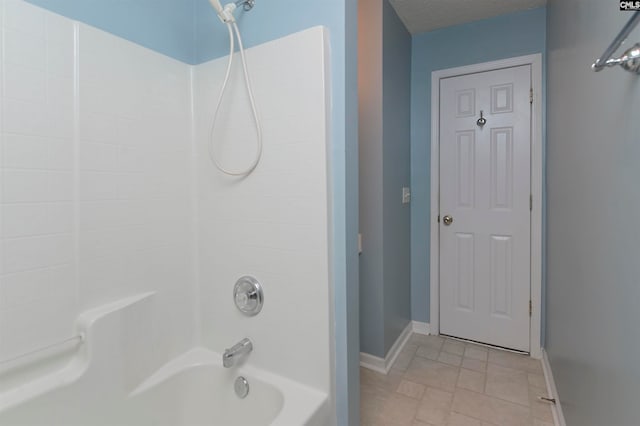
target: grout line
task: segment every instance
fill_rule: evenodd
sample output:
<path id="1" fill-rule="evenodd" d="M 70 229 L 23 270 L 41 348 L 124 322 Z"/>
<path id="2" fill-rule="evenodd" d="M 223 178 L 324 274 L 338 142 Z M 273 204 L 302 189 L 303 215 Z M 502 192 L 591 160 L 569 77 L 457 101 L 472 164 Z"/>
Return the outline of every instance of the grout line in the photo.
<path id="1" fill-rule="evenodd" d="M 190 142 L 192 154 L 191 159 L 191 205 L 193 221 L 192 226 L 192 251 L 193 249 L 194 286 L 193 290 L 195 299 L 194 310 L 194 316 L 195 340 L 197 345 L 202 345 L 203 341 L 202 319 L 200 261 L 199 231 L 200 225 L 199 207 L 198 154 L 198 147 L 196 137 L 195 96 L 195 66 L 189 66 L 189 96 L 190 118 Z"/>
<path id="2" fill-rule="evenodd" d="M 74 261 L 75 296 L 77 307 L 81 306 L 80 265 L 80 181 L 79 183 L 80 173 L 79 169 L 80 161 L 80 87 L 79 40 L 80 34 L 78 22 L 73 21 L 73 120 L 74 124 L 73 135 L 73 212 Z"/>

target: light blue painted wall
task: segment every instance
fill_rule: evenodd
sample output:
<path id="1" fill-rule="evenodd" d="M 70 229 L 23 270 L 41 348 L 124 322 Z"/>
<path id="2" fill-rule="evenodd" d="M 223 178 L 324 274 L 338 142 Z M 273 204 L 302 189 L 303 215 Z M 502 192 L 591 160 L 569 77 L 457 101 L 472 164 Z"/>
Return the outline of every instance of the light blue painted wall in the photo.
<path id="1" fill-rule="evenodd" d="M 638 337 L 640 289 L 640 228 L 637 223 L 640 216 L 640 125 L 640 78 L 616 68 L 593 73 L 590 64 L 606 48 L 630 17 L 631 13 L 618 11 L 618 4 L 599 0 L 549 0 L 548 5 L 548 268 L 547 277 L 548 287 L 547 350 L 567 426 L 623 426 L 640 424 L 640 341 Z M 640 41 L 640 28 L 635 28 L 625 46 Z"/>
<path id="2" fill-rule="evenodd" d="M 360 94 L 360 229 L 363 235 L 363 251 L 360 264 L 360 339 L 362 352 L 383 358 L 410 320 L 410 208 L 401 203 L 401 189 L 410 183 L 410 105 L 411 37 L 387 0 L 360 2 L 359 80 Z"/>
<path id="3" fill-rule="evenodd" d="M 357 0 L 328 0 L 309 2 L 293 0 L 258 0 L 255 8 L 249 13 L 238 13 L 238 22 L 246 48 L 314 26 L 323 25 L 329 29 L 331 44 L 331 143 L 330 150 L 333 220 L 332 224 L 334 293 L 336 352 L 336 401 L 339 425 L 359 425 L 359 336 L 358 313 L 358 264 L 357 241 L 358 226 L 357 81 Z M 197 64 L 228 54 L 228 39 L 225 27 L 219 21 L 207 0 L 28 0 L 32 3 L 77 20 L 81 21 L 190 64 Z"/>
<path id="4" fill-rule="evenodd" d="M 384 312 L 383 291 L 384 281 L 383 196 L 383 44 L 382 37 L 383 13 L 382 0 L 376 0 L 359 3 L 359 83 L 359 144 L 360 166 L 359 173 L 360 231 L 363 237 L 363 251 L 360 258 L 360 351 L 384 358 Z"/>
<path id="5" fill-rule="evenodd" d="M 383 297 L 384 305 L 384 356 L 389 350 L 411 319 L 410 250 L 410 205 L 402 204 L 402 187 L 410 186 L 410 129 L 412 41 L 410 35 L 389 2 L 385 0 L 383 4 L 382 26 L 383 30 L 382 50 L 383 88 L 383 138 L 382 142 L 383 178 L 382 186 L 383 196 L 384 279 Z"/>
<path id="6" fill-rule="evenodd" d="M 543 52 L 543 68 L 546 38 L 546 8 L 538 8 L 532 10 L 520 12 L 416 35 L 413 38 L 411 129 L 411 179 L 412 193 L 411 226 L 411 246 L 412 318 L 416 321 L 429 322 L 429 255 L 430 233 L 429 227 L 430 205 L 430 160 L 431 104 L 431 71 Z"/>
<path id="7" fill-rule="evenodd" d="M 338 244 L 344 244 L 345 250 L 334 253 L 335 281 L 336 343 L 337 347 L 336 354 L 337 408 L 338 424 L 342 426 L 355 426 L 360 424 L 360 387 L 359 364 L 360 360 L 359 321 L 359 297 L 358 210 L 359 206 L 358 197 L 359 185 L 358 176 L 358 5 L 357 0 L 345 0 L 345 77 L 344 90 L 345 108 L 344 140 L 345 160 L 340 165 L 345 171 L 345 194 L 340 193 L 344 198 L 334 201 L 334 215 L 346 215 L 344 225 L 334 227 L 334 241 Z M 340 157 L 339 149 L 334 152 L 334 163 L 339 163 L 336 159 Z M 335 179 L 334 186 L 340 184 L 338 175 Z M 340 200 L 345 200 L 343 207 Z"/>
<path id="8" fill-rule="evenodd" d="M 257 0 L 254 9 L 247 13 L 241 12 L 236 12 L 237 23 L 241 30 L 244 43 L 248 47 L 271 40 L 318 25 L 323 25 L 329 28 L 332 41 L 332 58 L 337 60 L 333 67 L 341 67 L 341 75 L 344 75 L 345 9 L 348 0 L 326 0 L 301 3 L 295 0 Z M 208 0 L 195 0 L 195 41 L 196 63 L 201 63 L 211 59 L 223 56 L 228 53 L 228 39 L 226 27 L 221 24 Z M 344 94 L 339 98 L 344 101 Z"/>
<path id="9" fill-rule="evenodd" d="M 193 21 L 195 0 L 89 0 L 26 0 L 31 3 L 106 31 L 189 64 L 195 63 L 194 25 Z"/>

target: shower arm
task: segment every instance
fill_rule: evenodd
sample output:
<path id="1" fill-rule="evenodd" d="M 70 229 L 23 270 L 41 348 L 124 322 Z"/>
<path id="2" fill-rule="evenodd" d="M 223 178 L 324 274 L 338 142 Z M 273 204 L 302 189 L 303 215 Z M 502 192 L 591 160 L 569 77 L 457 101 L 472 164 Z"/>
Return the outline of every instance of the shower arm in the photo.
<path id="1" fill-rule="evenodd" d="M 242 6 L 244 11 L 250 11 L 255 5 L 255 0 L 239 0 L 235 2 L 236 7 L 238 7 Z"/>

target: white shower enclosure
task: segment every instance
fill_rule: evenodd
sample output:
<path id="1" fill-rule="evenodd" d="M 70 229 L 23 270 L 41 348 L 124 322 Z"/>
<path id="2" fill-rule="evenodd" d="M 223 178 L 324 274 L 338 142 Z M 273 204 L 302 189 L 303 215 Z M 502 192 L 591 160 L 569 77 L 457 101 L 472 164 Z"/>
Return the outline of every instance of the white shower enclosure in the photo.
<path id="1" fill-rule="evenodd" d="M 328 33 L 319 26 L 246 50 L 264 135 L 264 154 L 258 167 L 247 178 L 230 178 L 216 171 L 207 154 L 209 124 L 226 65 L 225 57 L 197 66 L 187 65 L 112 35 L 17 0 L 1 0 L 0 91 L 0 424 L 17 425 L 190 424 L 333 424 L 332 381 L 333 349 L 330 265 L 328 170 Z M 240 70 L 235 68 L 214 136 L 221 141 L 221 160 L 239 167 L 254 154 L 255 134 Z M 248 318 L 236 309 L 232 295 L 234 282 L 243 275 L 254 275 L 264 287 L 265 305 L 258 316 Z M 222 368 L 221 353 L 245 337 L 252 339 L 254 350 L 234 368 Z M 237 398 L 232 384 L 240 374 L 248 379 L 251 391 L 246 399 Z"/>

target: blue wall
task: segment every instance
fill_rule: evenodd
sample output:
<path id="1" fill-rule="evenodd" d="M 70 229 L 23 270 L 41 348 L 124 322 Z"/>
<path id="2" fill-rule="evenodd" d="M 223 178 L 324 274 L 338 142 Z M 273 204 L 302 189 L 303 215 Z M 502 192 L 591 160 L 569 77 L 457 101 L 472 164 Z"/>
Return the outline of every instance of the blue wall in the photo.
<path id="1" fill-rule="evenodd" d="M 339 426 L 360 425 L 360 377 L 359 304 L 358 203 L 359 182 L 358 177 L 358 21 L 357 0 L 345 0 L 345 48 L 344 117 L 344 143 L 345 159 L 341 162 L 339 151 L 334 152 L 334 168 L 340 166 L 345 172 L 345 183 L 344 192 L 334 189 L 334 216 L 345 215 L 344 223 L 336 217 L 334 223 L 334 243 L 345 248 L 339 251 L 336 247 L 334 254 L 336 343 L 337 414 Z M 334 180 L 334 188 L 341 184 L 338 175 Z"/>
<path id="2" fill-rule="evenodd" d="M 438 70 L 536 53 L 543 53 L 543 67 L 546 35 L 546 8 L 539 8 L 416 35 L 413 37 L 411 121 L 411 174 L 412 196 L 411 223 L 411 253 L 412 317 L 414 321 L 430 322 L 429 296 L 430 189 L 431 72 Z"/>
<path id="3" fill-rule="evenodd" d="M 245 46 L 249 47 L 314 26 L 323 25 L 329 29 L 331 45 L 331 124 L 332 134 L 330 150 L 333 219 L 332 223 L 333 263 L 336 351 L 336 398 L 339 425 L 359 425 L 359 337 L 358 314 L 358 264 L 357 241 L 358 224 L 357 87 L 357 0 L 328 0 L 309 2 L 293 0 L 258 0 L 255 8 L 249 13 L 238 12 L 237 17 Z M 221 24 L 207 0 L 28 0 L 32 3 L 104 30 L 189 64 L 196 64 L 228 54 L 228 39 L 226 28 Z"/>
<path id="4" fill-rule="evenodd" d="M 195 59 L 194 28 L 193 21 L 195 0 L 109 0 L 26 0 L 29 2 L 73 19 L 83 22 L 111 33 L 189 64 L 193 64 Z"/>
<path id="5" fill-rule="evenodd" d="M 411 319 L 410 258 L 410 207 L 401 203 L 401 188 L 410 184 L 410 88 L 411 66 L 411 37 L 387 0 L 360 2 L 359 78 L 360 98 L 360 224 L 363 237 L 363 250 L 360 261 L 360 339 L 362 352 L 383 358 Z"/>
<path id="6" fill-rule="evenodd" d="M 384 356 L 387 353 L 411 319 L 411 288 L 410 265 L 411 234 L 410 225 L 410 205 L 402 203 L 402 187 L 410 187 L 410 146 L 411 70 L 412 41 L 411 36 L 388 1 L 383 0 L 383 25 L 382 56 L 383 80 L 382 84 L 383 96 L 383 186 L 383 209 L 384 269 L 384 286 L 383 290 L 384 310 Z"/>
<path id="7" fill-rule="evenodd" d="M 383 0 L 361 1 L 358 6 L 359 10 L 359 69 L 359 147 L 360 162 L 359 197 L 360 231 L 362 235 L 363 251 L 360 258 L 360 351 L 380 357 L 384 357 L 384 302 L 383 298 L 384 270 L 383 206 L 384 202 L 383 183 L 383 6 Z"/>
<path id="8" fill-rule="evenodd" d="M 638 337 L 640 289 L 639 241 L 640 193 L 640 121 L 637 116 L 640 105 L 640 81 L 638 76 L 617 68 L 595 73 L 590 69 L 591 62 L 606 48 L 632 14 L 619 11 L 617 5 L 599 0 L 549 0 L 548 5 L 548 266 L 547 281 L 548 288 L 547 349 L 566 423 L 571 426 L 640 425 L 640 341 Z M 636 28 L 629 37 L 627 44 L 616 53 L 616 57 L 634 42 L 640 41 L 640 28 Z"/>

